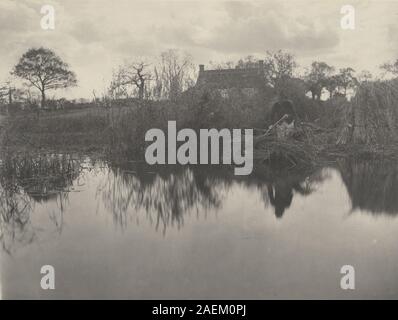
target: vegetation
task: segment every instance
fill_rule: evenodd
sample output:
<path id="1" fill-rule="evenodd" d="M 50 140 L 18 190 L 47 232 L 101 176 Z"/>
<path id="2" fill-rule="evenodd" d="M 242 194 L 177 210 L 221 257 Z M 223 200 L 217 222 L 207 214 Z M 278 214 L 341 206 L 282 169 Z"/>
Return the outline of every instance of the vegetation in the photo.
<path id="1" fill-rule="evenodd" d="M 44 108 L 46 99 L 46 91 L 52 89 L 58 89 L 76 85 L 76 78 L 74 73 L 68 69 L 68 65 L 64 62 L 52 51 L 48 49 L 42 48 L 37 49 L 33 48 L 24 53 L 12 72 L 12 74 L 25 80 L 31 85 L 39 90 L 41 94 L 41 107 Z"/>
<path id="2" fill-rule="evenodd" d="M 196 76 L 190 56 L 173 49 L 162 53 L 158 62 L 133 61 L 120 66 L 114 74 L 107 92 L 101 97 L 85 103 L 70 102 L 64 99 L 56 101 L 46 100 L 45 91 L 52 89 L 57 89 L 76 84 L 76 77 L 66 64 L 51 50 L 41 48 L 28 50 L 14 68 L 13 74 L 26 80 L 29 86 L 39 89 L 41 96 L 41 106 L 40 117 L 32 112 L 30 94 L 21 94 L 22 89 L 10 90 L 11 86 L 4 86 L 2 91 L 4 110 L 13 116 L 8 118 L 2 129 L 2 148 L 15 148 L 19 150 L 26 148 L 94 152 L 121 158 L 139 158 L 143 156 L 145 132 L 151 128 L 166 128 L 168 120 L 176 120 L 179 127 L 200 128 L 255 128 L 256 133 L 263 137 L 256 151 L 256 155 L 268 160 L 284 161 L 291 165 L 312 164 L 321 159 L 355 154 L 363 155 L 367 154 L 395 156 L 395 146 L 397 139 L 397 98 L 398 82 L 394 80 L 372 80 L 372 75 L 366 70 L 357 76 L 352 68 L 335 68 L 324 62 L 315 61 L 303 76 L 297 74 L 297 63 L 293 55 L 282 51 L 267 52 L 264 62 L 264 77 L 263 90 L 249 96 L 238 90 L 231 90 L 226 98 L 216 91 L 200 90 L 194 87 Z M 293 101 L 297 118 L 295 135 L 288 141 L 280 141 L 275 138 L 275 130 L 267 130 L 272 123 L 269 115 L 272 105 L 280 99 L 289 99 Z M 251 55 L 236 62 L 212 63 L 215 68 L 252 68 L 258 66 L 259 61 Z M 18 99 L 26 102 L 20 112 L 10 112 Z M 394 64 L 390 63 L 380 67 L 394 75 Z M 46 112 L 52 104 L 57 112 Z"/>

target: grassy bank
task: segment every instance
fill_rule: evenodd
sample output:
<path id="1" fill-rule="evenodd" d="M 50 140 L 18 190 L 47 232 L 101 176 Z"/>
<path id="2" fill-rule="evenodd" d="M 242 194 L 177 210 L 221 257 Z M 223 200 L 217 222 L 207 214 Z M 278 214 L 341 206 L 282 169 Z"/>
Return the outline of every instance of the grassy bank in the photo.
<path id="1" fill-rule="evenodd" d="M 16 152 L 31 151 L 51 151 L 61 153 L 72 152 L 86 154 L 94 154 L 117 159 L 143 159 L 145 147 L 144 133 L 151 128 L 160 128 L 167 132 L 167 121 L 175 119 L 178 128 L 259 128 L 258 134 L 271 124 L 267 117 L 273 100 L 263 97 L 222 99 L 204 94 L 188 93 L 178 102 L 162 101 L 147 101 L 120 107 L 105 108 L 101 107 L 67 111 L 60 111 L 44 113 L 26 113 L 7 118 L 1 131 L 1 148 Z M 358 142 L 358 131 L 350 129 L 359 121 L 362 126 L 367 124 L 368 120 L 364 119 L 362 109 L 366 110 L 372 107 L 372 100 L 383 104 L 383 108 L 376 106 L 381 114 L 395 115 L 395 112 L 381 112 L 395 108 L 396 101 L 391 98 L 383 100 L 377 99 L 381 86 L 384 91 L 386 86 L 378 84 L 370 87 L 365 86 L 351 103 L 340 100 L 333 100 L 326 102 L 315 102 L 307 98 L 296 99 L 295 103 L 299 118 L 296 123 L 297 131 L 294 138 L 282 141 L 276 139 L 274 134 L 267 135 L 260 144 L 256 145 L 255 158 L 271 162 L 285 163 L 289 168 L 301 165 L 315 165 L 320 162 L 331 161 L 343 157 L 376 158 L 384 157 L 398 159 L 398 147 L 394 139 L 378 141 L 373 139 L 371 143 Z M 374 116 L 368 121 L 376 121 Z M 350 140 L 350 134 L 355 138 Z"/>
<path id="2" fill-rule="evenodd" d="M 26 114 L 8 118 L 4 126 L 2 134 L 2 148 L 19 150 L 32 149 L 37 150 L 44 149 L 48 150 L 57 149 L 67 151 L 87 151 L 101 148 L 105 146 L 104 139 L 106 137 L 107 125 L 106 113 L 94 111 L 87 111 L 68 114 L 44 114 L 39 116 L 35 114 Z"/>

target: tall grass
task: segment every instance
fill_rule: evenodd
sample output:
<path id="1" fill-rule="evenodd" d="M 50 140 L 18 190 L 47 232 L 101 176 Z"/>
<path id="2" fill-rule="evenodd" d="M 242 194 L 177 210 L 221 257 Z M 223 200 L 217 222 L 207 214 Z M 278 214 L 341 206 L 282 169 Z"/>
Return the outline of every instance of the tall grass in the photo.
<path id="1" fill-rule="evenodd" d="M 398 118 L 398 82 L 395 80 L 391 81 L 385 81 L 365 82 L 359 88 L 352 102 L 347 118 L 351 120 L 352 127 L 350 140 L 355 143 L 372 144 L 388 144 L 397 141 L 398 135 L 398 128 L 397 124 Z"/>
<path id="2" fill-rule="evenodd" d="M 237 91 L 231 91 L 229 97 L 223 98 L 219 93 L 191 90 L 184 93 L 178 101 L 130 101 L 128 105 L 116 106 L 109 108 L 99 107 L 69 111 L 58 111 L 50 113 L 17 115 L 11 119 L 4 133 L 4 139 L 3 146 L 10 148 L 29 148 L 65 151 L 100 152 L 109 156 L 118 158 L 125 157 L 138 159 L 143 157 L 145 146 L 145 133 L 152 128 L 158 128 L 167 131 L 167 122 L 172 120 L 177 122 L 177 129 L 190 128 L 197 130 L 204 128 L 266 128 L 271 124 L 269 116 L 272 105 L 277 99 L 273 91 L 269 90 L 250 96 L 245 95 Z M 320 125 L 325 124 L 332 127 L 338 125 L 330 119 L 331 112 L 338 113 L 331 103 L 326 106 L 321 103 L 312 101 L 302 93 L 301 88 L 291 87 L 288 98 L 292 99 L 295 105 L 297 115 L 301 121 L 318 121 Z"/>

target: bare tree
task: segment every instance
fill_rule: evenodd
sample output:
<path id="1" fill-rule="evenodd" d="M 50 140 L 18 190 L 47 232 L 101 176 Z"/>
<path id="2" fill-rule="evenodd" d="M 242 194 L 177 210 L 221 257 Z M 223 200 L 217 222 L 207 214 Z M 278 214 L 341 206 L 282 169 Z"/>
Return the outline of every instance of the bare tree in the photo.
<path id="1" fill-rule="evenodd" d="M 129 98 L 130 94 L 130 91 L 127 85 L 123 83 L 123 79 L 122 78 L 123 73 L 119 68 L 118 70 L 113 72 L 112 79 L 109 88 L 109 95 L 114 99 L 125 98 Z"/>
<path id="2" fill-rule="evenodd" d="M 149 64 L 142 62 L 136 62 L 123 66 L 119 67 L 119 70 L 114 74 L 113 79 L 111 85 L 111 89 L 112 93 L 120 96 L 121 95 L 128 97 L 129 93 L 130 87 L 133 87 L 133 95 L 136 90 L 139 100 L 143 100 L 145 96 L 146 88 L 148 82 L 152 80 L 152 74 L 148 71 Z"/>
<path id="3" fill-rule="evenodd" d="M 159 68 L 162 81 L 162 90 L 164 96 L 171 100 L 176 100 L 183 91 L 184 90 L 191 86 L 194 82 L 192 78 L 194 69 L 191 56 L 185 53 L 182 53 L 177 50 L 171 49 L 170 50 L 163 52 L 161 56 L 160 68 Z"/>
<path id="4" fill-rule="evenodd" d="M 47 90 L 64 88 L 76 85 L 77 82 L 75 74 L 69 70 L 69 66 L 58 56 L 51 50 L 44 48 L 32 48 L 22 55 L 19 61 L 11 73 L 27 81 L 29 85 L 33 86 L 40 90 L 41 94 L 41 106 L 44 107 L 46 99 L 46 92 Z"/>
<path id="5" fill-rule="evenodd" d="M 153 75 L 154 75 L 153 80 L 153 84 L 151 90 L 152 91 L 151 94 L 154 99 L 159 100 L 162 98 L 163 87 L 163 83 L 161 74 L 158 70 L 158 69 L 155 65 Z"/>

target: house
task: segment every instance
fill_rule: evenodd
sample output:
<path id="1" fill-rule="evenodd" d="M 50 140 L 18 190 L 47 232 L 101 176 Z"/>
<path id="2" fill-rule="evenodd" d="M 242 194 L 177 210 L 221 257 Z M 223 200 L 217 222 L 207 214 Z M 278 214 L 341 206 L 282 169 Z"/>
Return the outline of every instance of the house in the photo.
<path id="1" fill-rule="evenodd" d="M 205 70 L 204 65 L 199 65 L 199 73 L 196 85 L 196 88 L 220 93 L 222 97 L 226 98 L 230 97 L 233 92 L 238 92 L 248 96 L 253 96 L 264 88 L 265 84 L 264 77 L 264 62 L 260 60 L 257 67 L 228 69 L 212 70 Z"/>

